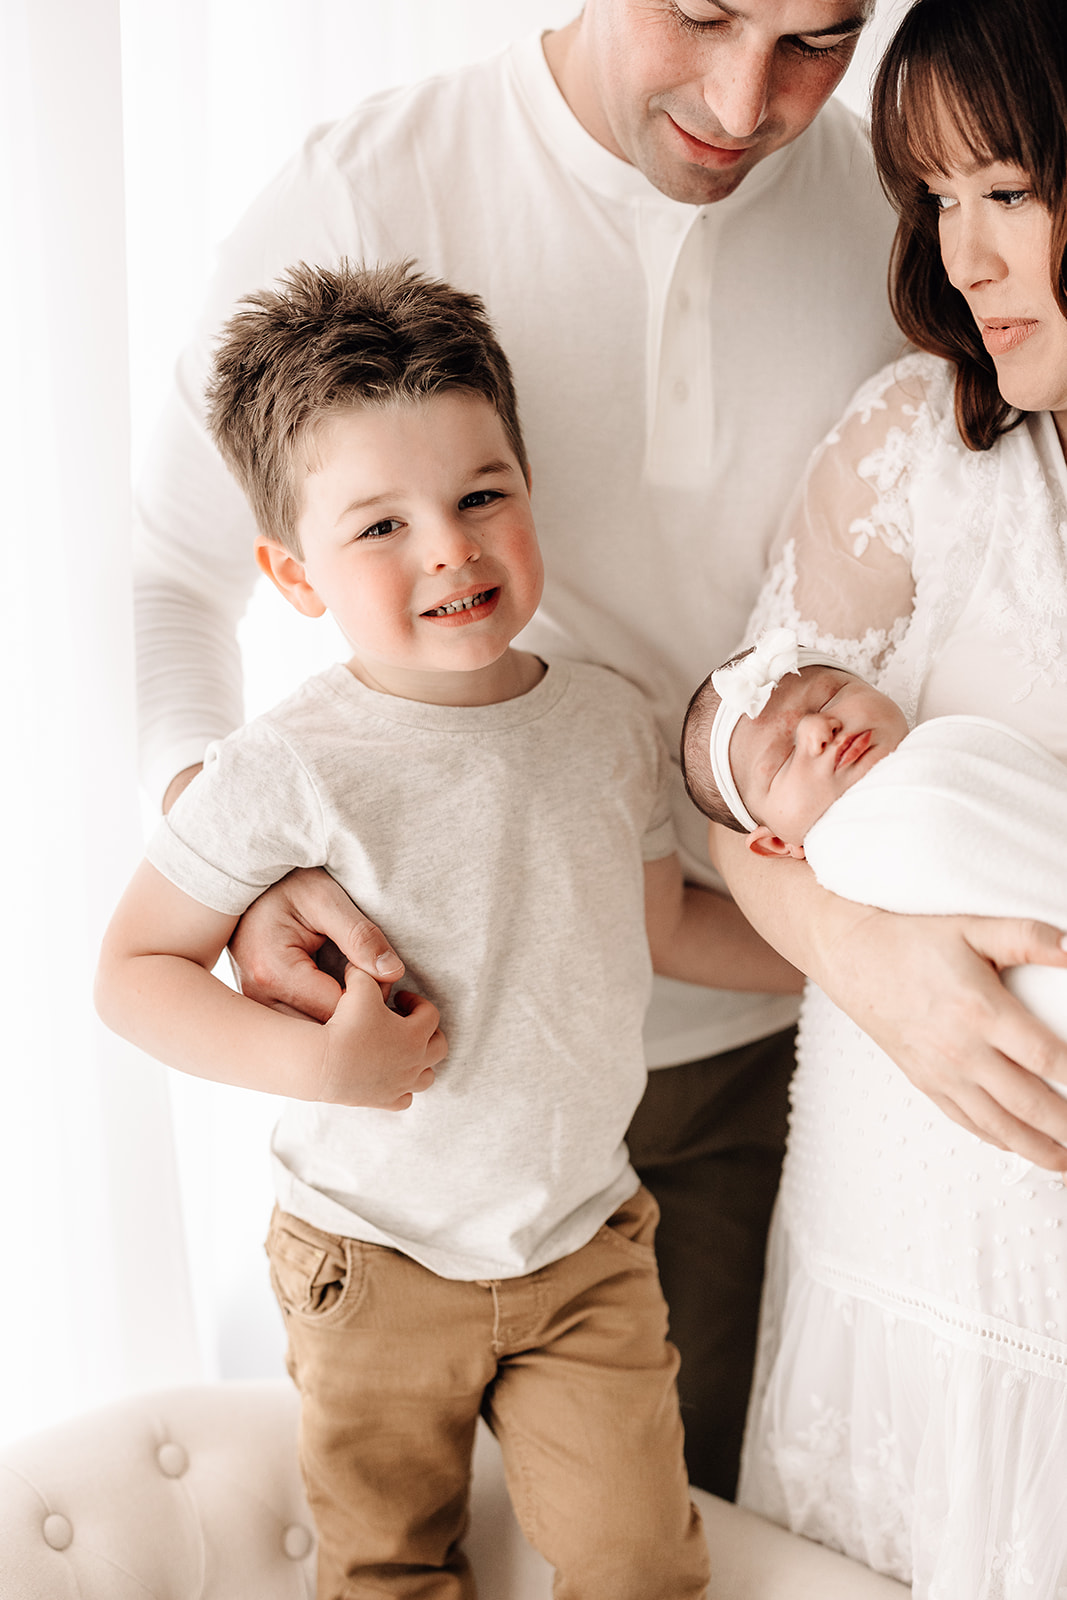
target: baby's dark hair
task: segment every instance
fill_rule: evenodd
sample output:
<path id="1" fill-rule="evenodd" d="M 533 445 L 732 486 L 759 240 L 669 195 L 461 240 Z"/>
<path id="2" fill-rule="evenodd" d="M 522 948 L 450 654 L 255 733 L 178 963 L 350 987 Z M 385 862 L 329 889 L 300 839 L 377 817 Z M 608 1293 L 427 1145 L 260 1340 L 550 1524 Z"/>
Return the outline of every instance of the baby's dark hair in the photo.
<path id="1" fill-rule="evenodd" d="M 307 466 L 316 427 L 324 418 L 351 410 L 417 401 L 452 390 L 485 398 L 499 414 L 509 443 L 525 475 L 529 471 L 510 368 L 479 298 L 416 272 L 411 261 L 369 268 L 341 262 L 335 270 L 300 263 L 285 273 L 276 287 L 249 295 L 223 329 L 207 391 L 207 425 L 221 453 L 247 495 L 263 535 L 302 557 L 297 527 L 300 512 L 299 469 Z"/>
<path id="2" fill-rule="evenodd" d="M 747 834 L 749 830 L 734 816 L 719 791 L 712 772 L 710 753 L 710 739 L 712 728 L 721 700 L 709 674 L 691 697 L 684 719 L 681 736 L 681 768 L 686 790 L 690 798 L 700 811 L 711 820 L 739 833 Z M 752 646 L 723 662 L 722 667 L 732 666 L 752 653 Z"/>

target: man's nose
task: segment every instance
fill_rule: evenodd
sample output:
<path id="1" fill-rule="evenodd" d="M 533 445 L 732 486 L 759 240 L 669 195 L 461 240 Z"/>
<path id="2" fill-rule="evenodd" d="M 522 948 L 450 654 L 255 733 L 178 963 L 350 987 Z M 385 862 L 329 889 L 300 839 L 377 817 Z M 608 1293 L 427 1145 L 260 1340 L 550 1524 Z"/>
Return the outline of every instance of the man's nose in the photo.
<path id="1" fill-rule="evenodd" d="M 758 130 L 766 115 L 773 67 L 773 49 L 752 41 L 722 39 L 712 47 L 712 63 L 704 80 L 703 94 L 706 102 L 725 135 L 734 139 L 749 138 Z"/>

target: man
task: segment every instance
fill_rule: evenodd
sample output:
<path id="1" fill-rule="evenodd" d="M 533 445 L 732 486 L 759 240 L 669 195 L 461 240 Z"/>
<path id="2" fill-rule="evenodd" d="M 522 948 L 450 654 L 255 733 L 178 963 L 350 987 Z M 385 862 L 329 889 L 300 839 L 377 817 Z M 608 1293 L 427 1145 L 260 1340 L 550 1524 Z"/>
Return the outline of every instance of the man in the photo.
<path id="1" fill-rule="evenodd" d="M 143 489 L 139 541 L 139 631 L 147 780 L 169 804 L 195 770 L 207 741 L 228 731 L 242 716 L 234 625 L 251 589 L 253 531 L 239 496 L 207 442 L 199 413 L 211 337 L 236 300 L 299 260 L 416 258 L 422 268 L 483 296 L 514 367 L 547 569 L 544 605 L 521 644 L 608 664 L 646 690 L 672 750 L 691 688 L 737 643 L 763 570 L 765 551 L 807 455 L 862 380 L 901 348 L 884 301 L 891 223 L 855 118 L 829 97 L 846 67 L 869 6 L 861 0 L 590 0 L 570 26 L 448 76 L 377 97 L 309 140 L 228 240 L 197 342 L 188 350 Z M 751 1365 L 765 1234 L 781 1156 L 794 1020 L 787 1001 L 662 983 L 648 1019 L 650 1087 L 630 1133 L 631 1155 L 663 1210 L 657 1249 L 682 1365 L 680 1382 L 692 1481 L 724 1496 L 732 1495 Z M 328 935 L 354 964 L 395 979 L 403 961 L 323 875 L 296 875 L 249 911 L 234 948 L 246 992 L 326 1018 L 339 994 L 334 981 L 307 960 Z M 676 820 L 688 876 L 715 885 L 701 821 L 677 780 Z"/>

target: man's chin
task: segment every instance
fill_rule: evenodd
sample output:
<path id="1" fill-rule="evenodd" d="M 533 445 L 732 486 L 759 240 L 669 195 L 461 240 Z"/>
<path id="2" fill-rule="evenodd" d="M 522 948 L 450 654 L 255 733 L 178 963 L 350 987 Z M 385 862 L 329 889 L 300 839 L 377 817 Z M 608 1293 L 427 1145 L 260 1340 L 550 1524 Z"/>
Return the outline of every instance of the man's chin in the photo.
<path id="1" fill-rule="evenodd" d="M 659 191 L 674 201 L 697 206 L 712 204 L 726 198 L 735 191 L 762 157 L 762 153 L 747 153 L 742 161 L 728 169 L 716 171 L 691 163 L 668 163 L 661 161 L 655 165 L 643 168 L 644 174 Z"/>

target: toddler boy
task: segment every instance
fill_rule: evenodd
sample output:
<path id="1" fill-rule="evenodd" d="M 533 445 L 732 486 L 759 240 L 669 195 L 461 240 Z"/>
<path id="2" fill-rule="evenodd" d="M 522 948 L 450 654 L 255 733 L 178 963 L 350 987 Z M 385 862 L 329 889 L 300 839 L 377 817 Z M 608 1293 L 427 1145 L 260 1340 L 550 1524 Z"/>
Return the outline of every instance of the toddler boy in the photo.
<path id="1" fill-rule="evenodd" d="M 334 615 L 354 653 L 219 745 L 159 829 L 110 926 L 101 959 L 97 1004 L 109 1024 L 178 1069 L 291 1097 L 271 1142 L 277 1204 L 268 1242 L 273 1282 L 287 1322 L 289 1368 L 302 1396 L 301 1463 L 319 1534 L 319 1597 L 468 1597 L 473 1591 L 462 1549 L 472 1443 L 479 1413 L 499 1437 L 516 1512 L 528 1536 L 556 1568 L 559 1600 L 684 1600 L 704 1594 L 708 1558 L 685 1476 L 672 1351 L 653 1257 L 655 1206 L 629 1165 L 623 1135 L 645 1084 L 640 1035 L 652 970 L 726 987 L 796 990 L 799 976 L 760 941 L 727 900 L 683 885 L 668 820 L 667 760 L 641 695 L 613 672 L 511 648 L 541 597 L 541 566 L 529 501 L 529 476 L 509 369 L 478 300 L 398 266 L 368 271 L 299 267 L 276 289 L 251 296 L 223 332 L 208 398 L 211 431 L 257 513 L 259 565 L 302 613 Z M 353 968 L 328 1024 L 265 1010 L 212 978 L 212 969 L 246 905 L 292 868 L 324 865 L 404 955 L 413 989 L 394 996 Z"/>

